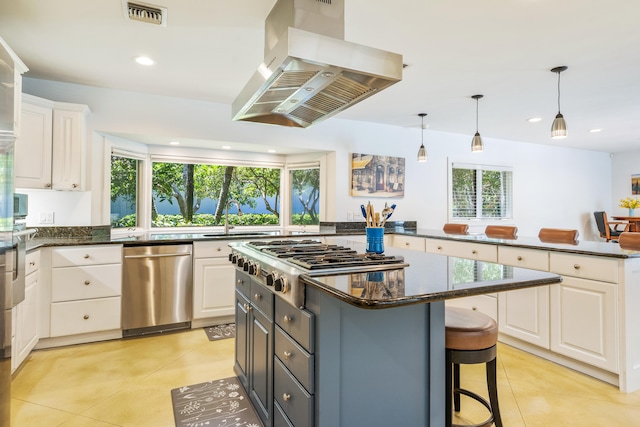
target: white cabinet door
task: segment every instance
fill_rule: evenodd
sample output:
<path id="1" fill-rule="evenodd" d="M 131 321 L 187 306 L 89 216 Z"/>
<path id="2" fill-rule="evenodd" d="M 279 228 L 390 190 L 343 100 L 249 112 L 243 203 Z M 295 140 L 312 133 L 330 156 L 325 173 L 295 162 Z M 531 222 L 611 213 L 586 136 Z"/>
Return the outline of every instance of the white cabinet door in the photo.
<path id="1" fill-rule="evenodd" d="M 17 349 L 17 356 L 16 367 L 20 366 L 38 342 L 38 334 L 37 330 L 38 318 L 38 312 L 37 308 L 38 298 L 38 280 L 39 274 L 36 272 L 29 275 L 25 278 L 25 298 L 17 307 L 16 343 Z"/>
<path id="2" fill-rule="evenodd" d="M 550 344 L 549 317 L 549 287 L 545 286 L 502 292 L 498 294 L 499 329 L 500 333 L 512 336 L 521 340 L 549 349 Z"/>
<path id="3" fill-rule="evenodd" d="M 52 144 L 52 109 L 23 102 L 22 107 L 21 128 L 20 137 L 15 144 L 14 162 L 15 176 L 15 186 L 27 188 L 51 188 Z"/>
<path id="4" fill-rule="evenodd" d="M 193 319 L 199 319 L 233 315 L 235 311 L 235 269 L 233 265 L 229 263 L 228 258 L 211 258 L 195 259 L 194 266 Z"/>
<path id="5" fill-rule="evenodd" d="M 618 291 L 616 284 L 595 281 L 565 276 L 562 283 L 551 287 L 551 350 L 556 352 L 615 373 L 619 371 L 618 365 L 617 306 Z"/>
<path id="6" fill-rule="evenodd" d="M 58 110 L 53 110 L 53 131 L 51 180 L 53 189 L 79 191 L 83 190 L 84 148 L 85 135 L 86 131 L 84 114 L 82 112 Z"/>
<path id="7" fill-rule="evenodd" d="M 119 329 L 121 328 L 121 297 L 113 297 L 111 298 L 106 298 L 55 303 L 51 304 L 51 337 L 57 337 L 85 333 Z"/>
<path id="8" fill-rule="evenodd" d="M 400 235 L 392 235 L 392 246 L 411 250 L 415 250 L 423 252 L 425 251 L 425 238 L 419 237 L 408 236 Z"/>

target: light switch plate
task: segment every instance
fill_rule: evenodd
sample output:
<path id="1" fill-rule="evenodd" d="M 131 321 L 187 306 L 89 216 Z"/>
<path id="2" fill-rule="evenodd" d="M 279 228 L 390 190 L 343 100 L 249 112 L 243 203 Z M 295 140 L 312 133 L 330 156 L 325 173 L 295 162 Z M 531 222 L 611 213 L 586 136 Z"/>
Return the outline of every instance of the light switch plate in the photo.
<path id="1" fill-rule="evenodd" d="M 39 219 L 39 223 L 42 224 L 53 224 L 54 222 L 54 214 L 53 210 L 48 212 L 40 212 Z"/>

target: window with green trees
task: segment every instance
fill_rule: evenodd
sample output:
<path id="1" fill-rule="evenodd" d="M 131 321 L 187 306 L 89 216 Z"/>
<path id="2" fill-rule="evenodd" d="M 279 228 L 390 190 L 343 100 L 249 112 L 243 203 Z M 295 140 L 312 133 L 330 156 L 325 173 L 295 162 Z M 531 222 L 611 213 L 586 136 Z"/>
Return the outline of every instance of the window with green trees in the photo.
<path id="1" fill-rule="evenodd" d="M 140 160 L 117 155 L 111 155 L 111 186 L 110 197 L 111 201 L 110 218 L 112 228 L 129 228 L 138 226 L 138 182 Z"/>
<path id="2" fill-rule="evenodd" d="M 314 168 L 300 169 L 290 170 L 291 196 L 291 214 L 290 223 L 293 225 L 319 225 L 320 169 L 316 167 Z"/>
<path id="3" fill-rule="evenodd" d="M 512 218 L 512 202 L 513 198 L 512 179 L 512 171 L 507 168 L 492 166 L 454 164 L 451 169 L 451 215 L 453 219 L 477 219 Z"/>

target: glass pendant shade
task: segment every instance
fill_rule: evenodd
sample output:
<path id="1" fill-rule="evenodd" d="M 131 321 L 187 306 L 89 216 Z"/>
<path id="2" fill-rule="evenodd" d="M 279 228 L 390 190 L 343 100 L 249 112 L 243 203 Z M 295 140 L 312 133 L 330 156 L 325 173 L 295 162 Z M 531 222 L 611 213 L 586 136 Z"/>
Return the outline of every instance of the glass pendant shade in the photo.
<path id="1" fill-rule="evenodd" d="M 567 132 L 566 123 L 562 114 L 559 111 L 554 120 L 552 125 L 551 132 L 552 139 L 561 139 L 567 137 Z"/>
<path id="2" fill-rule="evenodd" d="M 426 150 L 424 144 L 424 131 L 425 127 L 424 122 L 424 117 L 428 114 L 424 113 L 421 113 L 417 115 L 421 118 L 422 122 L 421 123 L 421 145 L 418 152 L 417 159 L 418 162 L 426 162 L 427 160 L 427 155 Z"/>
<path id="3" fill-rule="evenodd" d="M 480 134 L 476 132 L 472 140 L 471 148 L 472 152 L 483 152 L 483 145 L 482 140 Z"/>

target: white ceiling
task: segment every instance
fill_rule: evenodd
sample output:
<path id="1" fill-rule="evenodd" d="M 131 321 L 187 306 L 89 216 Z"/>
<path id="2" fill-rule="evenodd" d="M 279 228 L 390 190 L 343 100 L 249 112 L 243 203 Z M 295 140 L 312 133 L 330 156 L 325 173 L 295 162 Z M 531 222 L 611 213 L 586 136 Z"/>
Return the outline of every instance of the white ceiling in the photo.
<path id="1" fill-rule="evenodd" d="M 485 94 L 480 102 L 479 127 L 483 137 L 615 152 L 640 148 L 640 3 L 633 0 L 371 0 L 345 0 L 345 40 L 403 54 L 405 68 L 403 81 L 334 117 L 408 127 L 420 127 L 419 112 L 429 113 L 424 123 L 433 130 L 472 135 L 475 131 L 475 102 L 470 95 Z M 263 57 L 264 20 L 276 0 L 150 0 L 146 2 L 168 8 L 167 27 L 126 21 L 121 0 L 0 0 L 0 34 L 29 67 L 28 77 L 145 92 L 230 104 L 257 68 Z M 570 67 L 561 76 L 561 107 L 570 135 L 564 140 L 550 140 L 550 127 L 557 110 L 557 75 L 548 70 L 561 64 Z M 150 68 L 139 66 L 131 60 L 138 55 L 152 56 L 158 64 Z M 541 116 L 540 123 L 528 123 L 527 118 Z M 597 134 L 588 132 L 595 127 L 603 130 Z"/>

